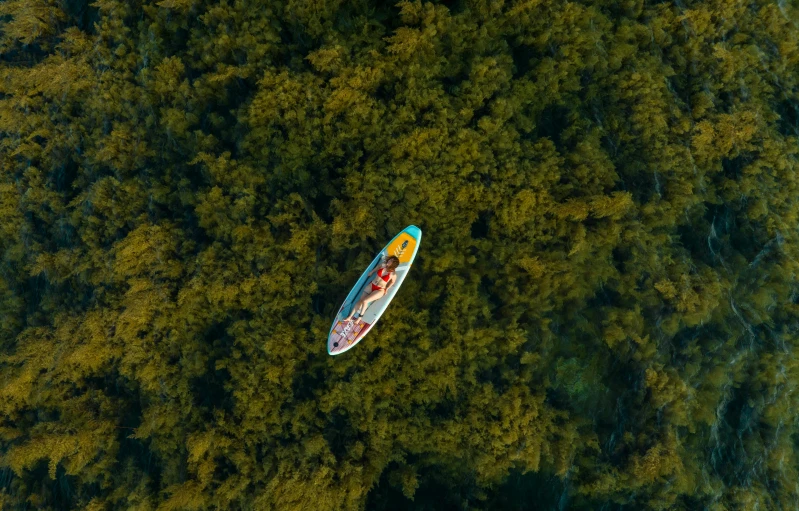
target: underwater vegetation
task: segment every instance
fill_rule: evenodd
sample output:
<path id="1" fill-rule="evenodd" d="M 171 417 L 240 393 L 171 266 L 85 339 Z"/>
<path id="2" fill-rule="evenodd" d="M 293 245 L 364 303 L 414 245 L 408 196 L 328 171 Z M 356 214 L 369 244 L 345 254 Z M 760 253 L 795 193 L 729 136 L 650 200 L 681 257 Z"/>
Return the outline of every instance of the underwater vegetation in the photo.
<path id="1" fill-rule="evenodd" d="M 89 510 L 595 509 L 741 511 L 795 509 L 799 498 L 799 201 L 799 6 L 795 1 L 479 0 L 377 2 L 365 0 L 6 0 L 0 3 L 0 509 Z M 367 340 L 339 358 L 326 355 L 325 340 L 338 305 L 377 250 L 409 223 L 422 228 L 426 238 L 407 280 Z"/>

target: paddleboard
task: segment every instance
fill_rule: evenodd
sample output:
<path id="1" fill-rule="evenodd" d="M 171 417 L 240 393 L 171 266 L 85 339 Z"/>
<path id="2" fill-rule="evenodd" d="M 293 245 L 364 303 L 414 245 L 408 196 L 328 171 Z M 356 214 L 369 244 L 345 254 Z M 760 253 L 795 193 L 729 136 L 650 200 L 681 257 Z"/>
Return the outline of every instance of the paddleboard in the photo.
<path id="1" fill-rule="evenodd" d="M 393 299 L 408 273 L 412 263 L 415 258 L 421 239 L 421 231 L 418 227 L 410 225 L 394 237 L 376 256 L 360 277 L 348 295 L 339 309 L 331 327 L 327 343 L 329 355 L 338 355 L 350 349 L 363 339 L 375 324 Z M 370 285 L 374 275 L 368 276 L 369 272 L 383 263 L 386 259 L 392 255 L 399 258 L 400 264 L 395 270 L 395 281 L 384 296 L 370 303 L 359 325 L 354 321 L 342 323 L 342 319 L 347 317 L 351 309 L 360 299 L 366 289 L 371 289 Z"/>

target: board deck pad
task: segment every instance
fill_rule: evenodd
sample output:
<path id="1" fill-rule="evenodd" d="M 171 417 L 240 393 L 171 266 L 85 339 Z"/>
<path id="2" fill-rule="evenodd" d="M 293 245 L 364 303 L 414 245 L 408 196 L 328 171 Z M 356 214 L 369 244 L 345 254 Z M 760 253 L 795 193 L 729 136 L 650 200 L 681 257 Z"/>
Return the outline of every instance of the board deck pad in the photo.
<path id="1" fill-rule="evenodd" d="M 410 225 L 398 234 L 379 252 L 371 263 L 362 274 L 339 309 L 335 318 L 328 337 L 328 354 L 333 355 L 338 355 L 352 348 L 366 336 L 390 303 L 406 277 L 417 252 L 421 239 L 421 231 L 418 227 Z M 367 277 L 368 273 L 393 254 L 400 259 L 400 265 L 395 269 L 396 281 L 384 296 L 374 302 L 370 303 L 359 324 L 354 321 L 350 322 L 342 322 L 370 284 L 373 277 Z"/>

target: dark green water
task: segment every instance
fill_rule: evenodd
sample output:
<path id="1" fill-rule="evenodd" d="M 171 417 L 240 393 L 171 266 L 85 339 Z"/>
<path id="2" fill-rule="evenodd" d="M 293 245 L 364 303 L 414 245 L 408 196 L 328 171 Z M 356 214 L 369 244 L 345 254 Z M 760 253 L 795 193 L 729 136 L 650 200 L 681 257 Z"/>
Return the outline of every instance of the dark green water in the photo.
<path id="1" fill-rule="evenodd" d="M 799 6 L 796 2 L 481 1 L 379 3 L 366 0 L 166 0 L 160 1 L 8 0 L 0 4 L 0 504 L 3 509 L 528 510 L 683 510 L 740 511 L 796 509 L 798 489 L 799 203 Z M 324 343 L 339 304 L 377 250 L 410 223 L 421 227 L 425 238 L 409 276 L 369 337 L 342 356 L 328 357 Z"/>

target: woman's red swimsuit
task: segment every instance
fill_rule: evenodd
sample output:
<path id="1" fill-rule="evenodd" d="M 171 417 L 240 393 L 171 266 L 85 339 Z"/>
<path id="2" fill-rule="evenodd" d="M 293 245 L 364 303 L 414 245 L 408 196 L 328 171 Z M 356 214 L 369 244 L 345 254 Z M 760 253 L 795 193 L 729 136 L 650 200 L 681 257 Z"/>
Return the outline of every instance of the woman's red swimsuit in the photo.
<path id="1" fill-rule="evenodd" d="M 384 282 L 388 282 L 390 275 L 388 272 L 384 272 L 384 268 L 380 268 L 377 273 L 377 274 Z M 383 289 L 385 288 L 383 288 L 374 284 L 371 284 L 371 287 L 372 291 Z"/>

